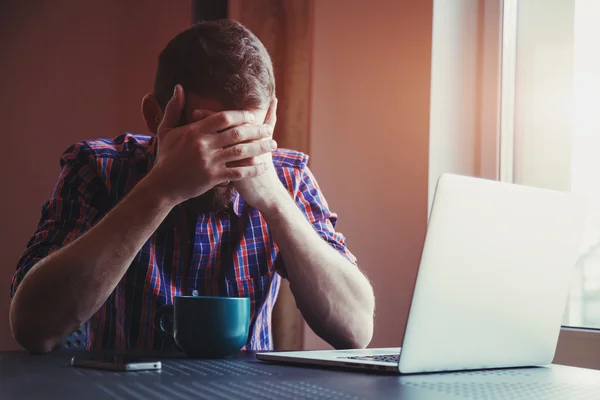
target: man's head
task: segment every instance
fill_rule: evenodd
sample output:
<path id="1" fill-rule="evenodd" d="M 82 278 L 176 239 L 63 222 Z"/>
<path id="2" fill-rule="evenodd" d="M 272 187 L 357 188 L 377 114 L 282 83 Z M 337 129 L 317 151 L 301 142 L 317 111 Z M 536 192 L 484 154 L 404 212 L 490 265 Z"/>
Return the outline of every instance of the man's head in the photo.
<path id="1" fill-rule="evenodd" d="M 180 84 L 185 92 L 185 106 L 180 125 L 192 122 L 192 111 L 201 109 L 217 112 L 225 110 L 250 110 L 256 113 L 256 123 L 261 124 L 271 101 L 275 94 L 275 82 L 272 63 L 267 51 L 255 35 L 238 22 L 227 20 L 203 21 L 179 34 L 169 42 L 159 57 L 153 92 L 143 97 L 142 110 L 147 127 L 151 132 L 156 133 L 164 112 L 166 105 L 171 97 L 176 84 Z M 218 210 L 229 203 L 234 192 L 232 185 L 225 187 L 216 187 L 193 201 L 201 211 Z"/>

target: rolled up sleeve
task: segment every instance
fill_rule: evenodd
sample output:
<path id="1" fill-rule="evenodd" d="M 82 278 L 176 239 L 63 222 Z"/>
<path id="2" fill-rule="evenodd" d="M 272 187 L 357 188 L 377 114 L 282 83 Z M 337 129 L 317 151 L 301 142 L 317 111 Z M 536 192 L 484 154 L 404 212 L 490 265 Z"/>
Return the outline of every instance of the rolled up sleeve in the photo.
<path id="1" fill-rule="evenodd" d="M 357 265 L 358 261 L 352 252 L 348 249 L 345 236 L 341 233 L 336 231 L 336 226 L 338 219 L 338 215 L 330 209 L 328 204 L 313 174 L 307 166 L 301 172 L 298 188 L 296 195 L 296 203 L 312 224 L 319 235 L 331 246 L 352 263 Z"/>

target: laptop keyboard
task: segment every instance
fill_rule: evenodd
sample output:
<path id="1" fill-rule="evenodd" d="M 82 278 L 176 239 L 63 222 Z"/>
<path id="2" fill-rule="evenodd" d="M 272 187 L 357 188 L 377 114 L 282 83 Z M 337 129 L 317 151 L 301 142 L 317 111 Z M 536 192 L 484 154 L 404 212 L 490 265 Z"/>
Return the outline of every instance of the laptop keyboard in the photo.
<path id="1" fill-rule="evenodd" d="M 356 356 L 338 357 L 340 358 L 357 360 L 372 361 L 380 362 L 397 363 L 399 362 L 399 354 L 392 354 L 388 355 L 382 355 L 360 356 Z"/>

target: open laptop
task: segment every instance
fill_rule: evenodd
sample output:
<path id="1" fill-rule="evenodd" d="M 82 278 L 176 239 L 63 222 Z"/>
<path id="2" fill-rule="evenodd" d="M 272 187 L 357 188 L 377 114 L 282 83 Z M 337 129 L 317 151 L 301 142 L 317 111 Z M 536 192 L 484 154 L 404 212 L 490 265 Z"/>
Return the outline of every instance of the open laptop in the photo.
<path id="1" fill-rule="evenodd" d="M 410 309 L 401 348 L 275 352 L 257 353 L 257 359 L 274 362 L 346 367 L 394 372 L 402 374 L 547 365 L 553 361 L 573 271 L 581 251 L 582 236 L 588 220 L 588 206 L 585 200 L 573 194 L 445 173 L 438 181 Z M 392 261 L 402 269 L 402 258 Z"/>

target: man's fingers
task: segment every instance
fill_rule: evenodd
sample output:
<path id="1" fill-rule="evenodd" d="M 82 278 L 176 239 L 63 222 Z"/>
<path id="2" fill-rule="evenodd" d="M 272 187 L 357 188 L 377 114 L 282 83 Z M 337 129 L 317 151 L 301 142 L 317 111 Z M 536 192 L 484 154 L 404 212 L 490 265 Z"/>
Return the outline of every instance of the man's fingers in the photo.
<path id="1" fill-rule="evenodd" d="M 223 179 L 225 181 L 236 181 L 254 178 L 266 172 L 268 168 L 266 163 L 256 164 L 258 165 L 229 168 L 225 168 Z"/>
<path id="2" fill-rule="evenodd" d="M 159 126 L 157 133 L 159 137 L 163 135 L 170 130 L 177 127 L 181 119 L 181 115 L 183 110 L 184 102 L 184 94 L 183 89 L 181 85 L 176 85 L 174 89 L 173 95 L 167 104 L 163 118 Z"/>
<path id="3" fill-rule="evenodd" d="M 216 114 L 216 112 L 208 110 L 202 109 L 197 109 L 192 112 L 192 120 L 194 121 L 198 121 L 204 119 L 209 116 Z"/>
<path id="4" fill-rule="evenodd" d="M 276 114 L 277 110 L 278 100 L 275 96 L 271 101 L 265 120 L 265 124 L 267 124 L 273 127 L 274 128 L 276 124 L 277 117 Z"/>
<path id="5" fill-rule="evenodd" d="M 232 111 L 225 111 L 213 114 L 200 121 L 195 123 L 200 127 L 201 126 L 203 131 L 219 132 L 233 127 L 251 123 L 255 118 L 253 113 L 243 110 L 236 110 Z"/>
<path id="6" fill-rule="evenodd" d="M 229 168 L 248 166 L 257 165 L 265 162 L 262 157 L 258 156 L 254 157 L 244 159 L 228 162 L 226 163 L 226 167 Z"/>
<path id="7" fill-rule="evenodd" d="M 249 143 L 242 143 L 220 150 L 217 159 L 221 162 L 225 162 L 225 163 L 254 157 L 271 152 L 277 148 L 277 143 L 273 140 L 262 140 L 258 141 L 254 141 Z"/>
<path id="8" fill-rule="evenodd" d="M 262 125 L 244 125 L 232 128 L 222 132 L 215 136 L 215 148 L 226 148 L 241 143 L 269 138 L 271 138 L 273 133 L 273 128 L 269 125 L 266 124 Z"/>

